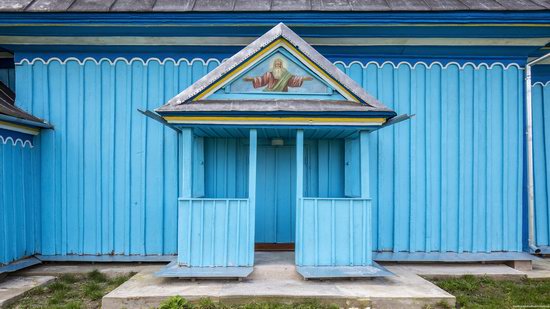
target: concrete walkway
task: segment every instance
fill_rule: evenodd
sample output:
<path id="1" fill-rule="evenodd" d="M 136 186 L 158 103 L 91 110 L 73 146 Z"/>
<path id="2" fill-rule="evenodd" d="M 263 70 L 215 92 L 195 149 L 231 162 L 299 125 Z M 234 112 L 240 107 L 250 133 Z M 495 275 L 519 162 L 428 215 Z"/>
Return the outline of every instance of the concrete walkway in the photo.
<path id="1" fill-rule="evenodd" d="M 272 253 L 256 253 L 255 270 L 248 279 L 243 281 L 200 280 L 193 282 L 187 280 L 160 278 L 154 276 L 154 269 L 144 270 L 103 298 L 103 309 L 126 308 L 149 308 L 157 306 L 165 299 L 171 296 L 180 295 L 190 300 L 195 300 L 206 297 L 227 303 L 276 300 L 286 302 L 298 301 L 313 298 L 326 303 L 334 303 L 343 307 L 400 308 L 421 308 L 443 301 L 451 305 L 455 303 L 456 298 L 428 281 L 408 270 L 406 266 L 396 265 L 387 267 L 397 276 L 382 278 L 355 280 L 304 281 L 295 271 L 293 252 Z"/>
<path id="2" fill-rule="evenodd" d="M 533 278 L 550 278 L 550 259 L 541 259 L 534 261 L 532 271 L 520 271 L 503 264 L 482 264 L 478 263 L 458 264 L 454 263 L 412 264 L 383 263 L 385 267 L 397 275 L 396 277 L 359 280 L 304 281 L 295 271 L 293 260 L 293 253 L 281 253 L 261 252 L 256 255 L 257 266 L 249 279 L 242 282 L 213 280 L 194 282 L 176 279 L 162 279 L 154 277 L 153 273 L 164 267 L 166 263 L 157 264 L 149 263 L 48 263 L 17 272 L 0 281 L 0 308 L 18 299 L 26 291 L 49 282 L 57 276 L 67 273 L 86 273 L 96 269 L 110 276 L 116 276 L 134 272 L 138 274 L 115 290 L 103 298 L 104 308 L 150 308 L 157 305 L 166 298 L 175 295 L 180 295 L 190 299 L 207 297 L 227 303 L 243 301 L 250 302 L 252 298 L 259 300 L 295 301 L 300 299 L 314 297 L 326 302 L 339 304 L 343 307 L 363 307 L 368 305 L 372 308 L 393 308 L 397 307 L 418 308 L 443 300 L 450 304 L 454 303 L 455 298 L 423 278 L 444 278 L 468 275 L 485 275 L 496 279 Z"/>
<path id="3" fill-rule="evenodd" d="M 96 270 L 110 277 L 114 277 L 134 273 L 138 273 L 145 270 L 152 269 L 157 269 L 162 266 L 166 265 L 166 263 L 160 263 L 156 264 L 150 263 L 145 264 L 137 263 L 45 263 L 47 264 L 38 265 L 18 272 L 17 275 L 30 276 L 58 276 L 62 274 L 84 274 Z"/>
<path id="4" fill-rule="evenodd" d="M 9 276 L 0 281 L 0 308 L 6 307 L 16 301 L 25 294 L 24 293 L 32 289 L 46 284 L 55 279 L 55 277 L 51 276 Z"/>
<path id="5" fill-rule="evenodd" d="M 528 278 L 537 279 L 541 279 L 550 278 L 550 258 L 546 258 L 544 259 L 540 259 L 533 261 L 533 269 L 530 271 L 525 271 L 525 275 L 526 274 Z"/>

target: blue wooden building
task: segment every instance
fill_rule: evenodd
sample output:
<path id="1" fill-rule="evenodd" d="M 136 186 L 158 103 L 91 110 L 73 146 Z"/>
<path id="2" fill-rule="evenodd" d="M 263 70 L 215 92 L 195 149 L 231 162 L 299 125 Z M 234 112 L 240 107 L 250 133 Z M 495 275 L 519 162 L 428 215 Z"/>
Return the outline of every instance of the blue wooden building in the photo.
<path id="1" fill-rule="evenodd" d="M 389 275 L 376 261 L 515 261 L 550 252 L 550 225 L 547 122 L 550 74 L 545 58 L 550 40 L 550 4 L 537 0 L 511 1 L 479 0 L 335 1 L 231 0 L 159 1 L 13 0 L 0 3 L 0 153 L 0 273 L 43 261 L 166 261 L 168 265 L 158 276 L 197 277 L 246 277 L 254 268 L 255 250 L 294 250 L 298 273 L 307 278 Z"/>

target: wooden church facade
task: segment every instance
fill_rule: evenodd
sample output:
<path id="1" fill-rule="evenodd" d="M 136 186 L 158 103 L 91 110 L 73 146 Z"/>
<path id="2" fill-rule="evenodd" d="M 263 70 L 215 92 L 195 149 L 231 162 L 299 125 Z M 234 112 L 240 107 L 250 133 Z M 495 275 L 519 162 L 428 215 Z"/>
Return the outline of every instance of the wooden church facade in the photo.
<path id="1" fill-rule="evenodd" d="M 253 26 L 244 12 L 174 13 L 128 16 L 117 13 L 77 24 L 78 15 L 68 12 L 30 13 L 31 7 L 3 13 L 0 44 L 5 51 L 0 80 L 15 91 L 17 107 L 39 118 L 41 131 L 26 143 L 6 127 L 1 131 L 0 174 L 0 263 L 10 266 L 41 261 L 175 261 L 158 275 L 198 277 L 223 276 L 244 277 L 253 270 L 255 249 L 294 249 L 298 270 L 304 277 L 388 275 L 375 261 L 470 261 L 521 260 L 530 259 L 528 207 L 524 69 L 529 57 L 541 56 L 549 35 L 547 10 L 517 11 L 402 13 L 369 12 L 358 13 L 330 12 L 255 13 L 269 20 Z M 548 99 L 544 64 L 533 70 L 535 217 L 536 249 L 547 250 L 550 237 L 546 182 L 546 146 L 544 101 Z M 470 24 L 452 24 L 461 13 L 472 18 Z M 68 31 L 63 35 L 56 34 L 55 26 Z M 163 18 L 169 19 L 168 26 L 156 24 Z M 401 26 L 388 22 L 400 16 Z M 216 20 L 204 21 L 205 13 Z M 41 18 L 32 22 L 32 13 Z"/>

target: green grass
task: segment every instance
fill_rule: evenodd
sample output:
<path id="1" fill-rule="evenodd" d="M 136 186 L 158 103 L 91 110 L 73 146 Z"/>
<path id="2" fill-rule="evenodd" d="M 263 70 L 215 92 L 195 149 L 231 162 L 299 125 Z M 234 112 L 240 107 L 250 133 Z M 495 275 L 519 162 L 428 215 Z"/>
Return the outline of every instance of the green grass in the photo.
<path id="1" fill-rule="evenodd" d="M 459 278 L 432 280 L 435 284 L 455 296 L 457 301 L 457 307 L 462 308 L 497 308 L 501 309 L 508 308 L 514 308 L 514 306 L 550 306 L 550 279 L 538 280 L 527 279 L 509 280 L 496 280 L 485 277 L 464 276 Z"/>
<path id="2" fill-rule="evenodd" d="M 169 298 L 162 302 L 160 306 L 156 309 L 338 309 L 339 307 L 335 305 L 328 305 L 322 304 L 314 300 L 290 304 L 263 302 L 251 302 L 247 304 L 237 305 L 228 305 L 221 303 L 215 303 L 211 300 L 207 298 L 201 300 L 197 302 L 190 302 L 180 296 L 175 296 Z"/>
<path id="3" fill-rule="evenodd" d="M 33 289 L 17 302 L 8 308 L 20 308 L 61 309 L 77 309 L 100 308 L 102 297 L 129 279 L 133 274 L 110 278 L 104 274 L 96 270 L 85 274 L 66 274 L 62 275 L 55 281 L 45 286 Z"/>

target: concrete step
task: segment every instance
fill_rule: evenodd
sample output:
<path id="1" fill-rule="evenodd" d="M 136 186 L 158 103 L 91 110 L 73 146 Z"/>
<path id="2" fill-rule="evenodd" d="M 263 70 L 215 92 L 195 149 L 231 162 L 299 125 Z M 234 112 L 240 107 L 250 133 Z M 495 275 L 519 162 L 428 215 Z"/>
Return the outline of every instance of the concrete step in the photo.
<path id="1" fill-rule="evenodd" d="M 264 301 L 291 302 L 298 302 L 313 298 L 325 303 L 336 304 L 345 308 L 422 308 L 443 301 L 453 306 L 456 300 L 453 296 L 403 266 L 395 265 L 386 268 L 397 276 L 379 278 L 351 280 L 347 279 L 333 280 L 305 280 L 295 271 L 294 260 L 292 254 L 268 253 L 268 255 L 257 254 L 254 272 L 246 279 L 241 282 L 234 280 L 200 280 L 194 281 L 171 278 L 159 278 L 154 276 L 154 272 L 161 268 L 144 270 L 103 298 L 103 308 L 150 308 L 158 306 L 162 301 L 172 296 L 179 295 L 191 301 L 207 297 L 215 301 L 226 303 L 244 303 Z"/>

